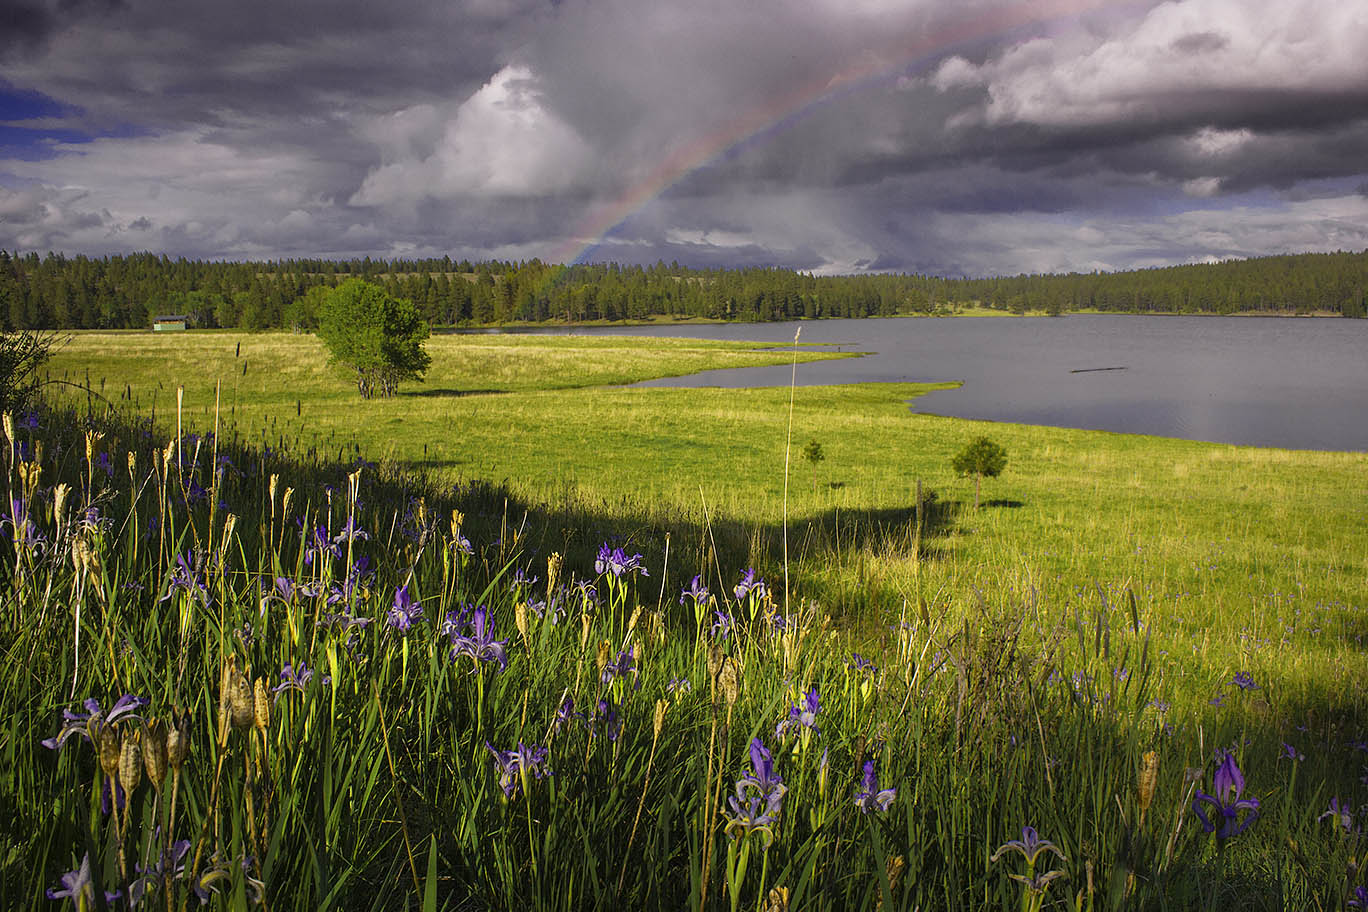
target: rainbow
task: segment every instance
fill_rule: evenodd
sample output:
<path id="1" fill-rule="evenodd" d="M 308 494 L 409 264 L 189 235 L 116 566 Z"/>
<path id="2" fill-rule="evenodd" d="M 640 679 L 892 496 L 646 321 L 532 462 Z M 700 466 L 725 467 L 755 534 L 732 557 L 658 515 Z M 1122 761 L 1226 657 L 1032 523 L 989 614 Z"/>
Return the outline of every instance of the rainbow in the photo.
<path id="1" fill-rule="evenodd" d="M 1031 0 L 994 10 L 989 15 L 955 22 L 863 55 L 863 60 L 832 76 L 797 84 L 759 108 L 735 116 L 708 134 L 679 147 L 619 197 L 593 206 L 572 229 L 568 240 L 556 247 L 546 262 L 557 265 L 545 286 L 549 289 L 569 265 L 580 263 L 620 225 L 685 177 L 724 158 L 745 144 L 781 131 L 831 101 L 924 69 L 951 53 L 1017 32 L 1056 24 L 1105 7 L 1130 7 L 1136 4 L 1114 0 Z"/>

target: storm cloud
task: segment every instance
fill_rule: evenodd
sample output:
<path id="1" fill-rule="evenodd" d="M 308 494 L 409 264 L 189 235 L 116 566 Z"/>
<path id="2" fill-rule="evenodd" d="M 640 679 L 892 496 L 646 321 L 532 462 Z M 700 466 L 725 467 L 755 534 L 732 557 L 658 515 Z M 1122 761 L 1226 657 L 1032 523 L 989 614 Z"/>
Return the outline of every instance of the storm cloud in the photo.
<path id="1" fill-rule="evenodd" d="M 955 275 L 1124 268 L 1291 251 L 1365 248 L 1368 219 L 1368 9 L 1331 0 L 1172 0 L 1162 3 L 820 0 L 811 3 L 629 0 L 506 0 L 180 4 L 14 0 L 0 5 L 9 28 L 0 39 L 0 248 L 97 254 L 146 250 L 200 258 L 410 256 L 677 261 L 692 265 L 779 265 L 822 273 L 893 270 Z"/>

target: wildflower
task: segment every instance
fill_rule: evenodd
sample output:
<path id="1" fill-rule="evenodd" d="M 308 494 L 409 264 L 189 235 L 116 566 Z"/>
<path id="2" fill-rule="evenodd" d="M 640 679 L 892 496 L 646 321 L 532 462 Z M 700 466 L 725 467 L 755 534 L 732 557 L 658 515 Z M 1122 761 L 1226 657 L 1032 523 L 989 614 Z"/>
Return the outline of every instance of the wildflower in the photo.
<path id="1" fill-rule="evenodd" d="M 858 653 L 852 653 L 850 660 L 847 661 L 847 667 L 866 674 L 872 676 L 877 674 L 877 667 L 873 662 L 866 659 Z"/>
<path id="2" fill-rule="evenodd" d="M 1279 760 L 1287 759 L 1295 762 L 1304 760 L 1304 755 L 1300 753 L 1291 745 L 1287 743 L 1283 743 L 1280 751 L 1278 755 Z"/>
<path id="3" fill-rule="evenodd" d="M 772 757 L 759 738 L 754 738 L 750 746 L 751 770 L 745 773 L 736 784 L 735 794 L 728 798 L 729 812 L 724 812 L 728 819 L 726 834 L 734 839 L 739 835 L 758 831 L 764 836 L 766 847 L 772 843 L 774 836 L 772 828 L 779 818 L 787 788 L 774 768 Z"/>
<path id="4" fill-rule="evenodd" d="M 611 574 L 615 578 L 620 578 L 623 574 L 638 573 L 643 576 L 650 576 L 642 562 L 643 554 L 637 553 L 629 558 L 621 547 L 611 548 L 605 542 L 599 550 L 595 564 L 595 572 L 601 575 L 607 573 Z"/>
<path id="5" fill-rule="evenodd" d="M 764 599 L 767 591 L 764 579 L 757 580 L 754 568 L 748 568 L 743 574 L 740 581 L 734 589 L 734 593 L 738 602 L 744 600 L 748 595 L 753 596 L 757 599 Z"/>
<path id="6" fill-rule="evenodd" d="M 593 718 L 589 720 L 590 729 L 592 734 L 596 725 L 601 723 L 603 727 L 603 732 L 610 742 L 615 742 L 620 736 L 623 724 L 616 705 L 611 696 L 607 696 L 603 699 L 599 700 Z"/>
<path id="7" fill-rule="evenodd" d="M 134 866 L 141 876 L 130 883 L 129 888 L 130 905 L 136 907 L 149 892 L 156 895 L 160 887 L 168 880 L 176 880 L 184 876 L 185 859 L 191 845 L 189 840 L 183 839 L 177 841 L 165 850 L 158 848 L 155 854 L 155 860 L 146 866 L 139 863 Z M 154 834 L 160 836 L 160 826 Z"/>
<path id="8" fill-rule="evenodd" d="M 1051 881 L 1068 875 L 1062 869 L 1055 869 L 1036 875 L 1034 871 L 1039 857 L 1046 852 L 1052 852 L 1067 864 L 1067 859 L 1059 848 L 1050 841 L 1039 838 L 1036 830 L 1029 826 L 1023 826 L 1021 839 L 1008 841 L 998 848 L 990 858 L 990 863 L 995 863 L 1009 851 L 1019 852 L 1027 862 L 1027 875 L 1008 874 L 1010 878 L 1024 884 L 1031 893 L 1043 894 Z"/>
<path id="9" fill-rule="evenodd" d="M 1209 833 L 1215 831 L 1218 839 L 1222 840 L 1241 834 L 1258 816 L 1259 802 L 1255 799 L 1241 799 L 1245 783 L 1244 778 L 1236 763 L 1233 755 L 1227 752 L 1213 777 L 1214 797 L 1198 790 L 1192 808 L 1199 818 L 1205 831 Z M 1211 804 L 1215 821 L 1209 820 L 1201 807 L 1202 803 Z M 1246 812 L 1242 820 L 1239 815 Z"/>
<path id="10" fill-rule="evenodd" d="M 188 551 L 182 555 L 177 555 L 175 564 L 168 579 L 167 590 L 159 601 L 168 601 L 178 590 L 208 606 L 210 599 L 209 591 L 204 580 L 203 561 L 202 556 L 195 557 Z"/>
<path id="11" fill-rule="evenodd" d="M 1351 812 L 1348 806 L 1342 804 L 1336 795 L 1331 800 L 1328 809 L 1317 818 L 1317 822 L 1329 818 L 1338 823 L 1346 834 L 1353 830 L 1353 820 Z"/>
<path id="12" fill-rule="evenodd" d="M 711 628 L 711 633 L 714 639 L 721 641 L 725 641 L 730 635 L 734 627 L 734 620 L 732 616 L 718 608 L 714 608 L 714 621 Z"/>
<path id="13" fill-rule="evenodd" d="M 286 663 L 282 668 L 280 675 L 281 683 L 272 689 L 272 693 L 276 695 L 276 701 L 285 690 L 295 690 L 303 693 L 314 672 L 309 668 L 305 662 L 301 661 L 297 670 L 291 663 Z"/>
<path id="14" fill-rule="evenodd" d="M 534 745 L 528 746 L 520 741 L 516 749 L 512 751 L 499 751 L 486 742 L 486 747 L 493 755 L 499 776 L 499 784 L 508 800 L 514 798 L 525 789 L 533 776 L 539 779 L 549 775 L 549 771 L 546 767 L 547 748 Z"/>
<path id="15" fill-rule="evenodd" d="M 1368 909 L 1368 887 L 1362 886 L 1357 885 L 1347 903 L 1348 908 Z"/>
<path id="16" fill-rule="evenodd" d="M 511 588 L 516 590 L 521 589 L 530 589 L 533 585 L 539 581 L 539 577 L 531 576 L 522 568 L 520 567 L 516 569 L 510 584 Z"/>
<path id="17" fill-rule="evenodd" d="M 800 698 L 798 702 L 791 706 L 787 717 L 779 722 L 775 730 L 776 737 L 783 741 L 798 728 L 820 734 L 820 730 L 816 723 L 816 718 L 821 709 L 817 688 L 813 688 Z"/>
<path id="18" fill-rule="evenodd" d="M 566 695 L 561 702 L 551 726 L 553 733 L 558 732 L 566 725 L 573 720 L 585 721 L 585 714 L 574 710 L 574 701 L 573 697 Z"/>
<path id="19" fill-rule="evenodd" d="M 1258 685 L 1256 685 L 1251 675 L 1247 672 L 1237 672 L 1234 676 L 1230 684 L 1242 690 L 1247 690 L 1258 689 Z"/>
<path id="20" fill-rule="evenodd" d="M 453 644 L 450 651 L 450 656 L 453 660 L 461 656 L 469 657 L 477 668 L 481 661 L 498 662 L 500 672 L 507 667 L 505 647 L 507 640 L 495 640 L 491 626 L 488 620 L 488 611 L 483 605 L 472 611 L 468 625 L 469 635 L 453 636 Z"/>
<path id="21" fill-rule="evenodd" d="M 94 907 L 94 885 L 92 879 L 89 854 L 87 853 L 78 867 L 60 876 L 61 888 L 48 888 L 45 895 L 49 899 L 70 898 L 78 911 Z M 119 891 L 105 892 L 105 903 L 111 903 L 122 895 Z"/>
<path id="22" fill-rule="evenodd" d="M 110 726 L 124 718 L 137 720 L 136 710 L 149 704 L 150 700 L 125 693 L 110 709 L 107 714 L 102 711 L 98 701 L 92 697 L 84 701 L 85 713 L 63 711 L 63 724 L 57 736 L 39 742 L 48 749 L 59 750 L 72 735 L 79 735 L 92 745 L 96 745 L 105 727 Z"/>
<path id="23" fill-rule="evenodd" d="M 604 664 L 601 674 L 601 683 L 605 685 L 611 684 L 618 677 L 624 677 L 630 673 L 637 688 L 640 686 L 639 677 L 639 671 L 635 663 L 635 646 L 617 653 L 616 659 Z"/>
<path id="24" fill-rule="evenodd" d="M 880 790 L 875 773 L 875 765 L 873 760 L 869 760 L 864 764 L 861 791 L 856 794 L 855 803 L 863 812 L 867 814 L 875 810 L 886 812 L 896 796 L 896 789 L 891 788 Z"/>
<path id="25" fill-rule="evenodd" d="M 392 606 L 386 616 L 386 620 L 389 625 L 401 633 L 407 633 L 410 629 L 414 622 L 422 620 L 423 614 L 423 609 L 420 601 L 416 599 L 410 594 L 408 584 L 397 588 L 394 596 Z"/>
<path id="26" fill-rule="evenodd" d="M 666 688 L 667 695 L 674 696 L 690 693 L 692 689 L 690 681 L 686 678 L 681 678 L 671 677 L 667 683 Z"/>

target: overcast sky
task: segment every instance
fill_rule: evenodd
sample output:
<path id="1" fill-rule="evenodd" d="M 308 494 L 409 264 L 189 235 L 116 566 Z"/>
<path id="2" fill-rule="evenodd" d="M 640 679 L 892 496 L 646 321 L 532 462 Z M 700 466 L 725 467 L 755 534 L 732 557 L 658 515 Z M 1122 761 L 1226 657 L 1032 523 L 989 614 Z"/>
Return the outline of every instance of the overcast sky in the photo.
<path id="1" fill-rule="evenodd" d="M 1368 248 L 1368 4 L 1360 0 L 1186 0 L 1129 2 L 956 0 L 249 0 L 0 0 L 0 248 L 94 254 L 147 251 L 210 259 L 395 256 L 681 263 L 696 266 L 777 265 L 826 274 L 875 270 L 957 275 L 1128 268 L 1235 256 Z"/>

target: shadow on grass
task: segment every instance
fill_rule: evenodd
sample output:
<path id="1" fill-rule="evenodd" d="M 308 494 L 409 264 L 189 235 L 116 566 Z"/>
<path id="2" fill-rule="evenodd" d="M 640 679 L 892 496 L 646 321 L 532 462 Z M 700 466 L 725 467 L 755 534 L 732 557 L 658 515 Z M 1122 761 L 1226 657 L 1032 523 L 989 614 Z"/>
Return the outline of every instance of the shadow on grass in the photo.
<path id="1" fill-rule="evenodd" d="M 1008 508 L 1015 509 L 1023 507 L 1024 503 L 1020 501 L 1008 499 L 996 499 L 983 502 L 983 506 L 987 508 Z"/>
<path id="2" fill-rule="evenodd" d="M 449 388 L 435 388 L 428 389 L 401 391 L 399 397 L 428 398 L 459 398 L 473 396 L 496 395 L 506 393 L 506 390 L 488 389 L 471 389 L 461 390 Z"/>

